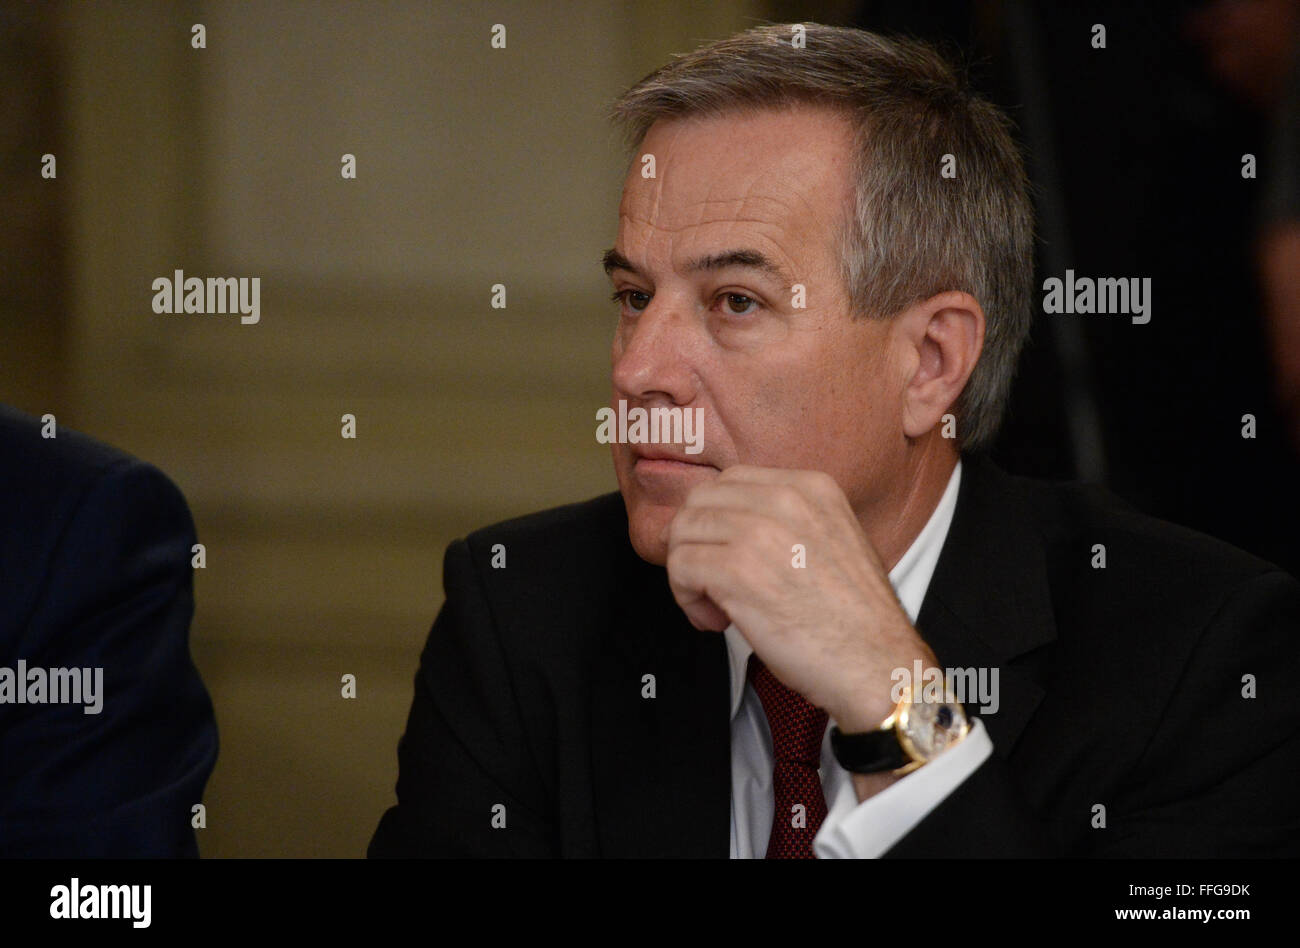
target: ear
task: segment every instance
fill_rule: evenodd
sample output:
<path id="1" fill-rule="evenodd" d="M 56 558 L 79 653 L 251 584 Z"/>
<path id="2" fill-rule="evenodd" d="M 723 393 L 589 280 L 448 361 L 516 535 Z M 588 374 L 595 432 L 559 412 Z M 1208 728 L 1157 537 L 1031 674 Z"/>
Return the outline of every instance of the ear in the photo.
<path id="1" fill-rule="evenodd" d="M 911 306 L 894 319 L 896 340 L 901 349 L 904 374 L 903 409 L 903 431 L 908 438 L 920 437 L 931 431 L 956 402 L 973 371 L 982 349 L 985 332 L 985 316 L 977 300 L 969 294 L 961 291 L 948 291 Z"/>

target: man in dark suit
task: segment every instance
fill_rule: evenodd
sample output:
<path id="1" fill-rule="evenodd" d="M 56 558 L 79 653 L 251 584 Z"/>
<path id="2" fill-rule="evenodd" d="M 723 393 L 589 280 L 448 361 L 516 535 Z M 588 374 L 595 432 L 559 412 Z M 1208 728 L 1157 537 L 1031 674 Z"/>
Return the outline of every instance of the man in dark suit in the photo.
<path id="1" fill-rule="evenodd" d="M 0 523 L 0 857 L 197 857 L 193 815 L 217 756 L 217 733 L 211 701 L 190 656 L 188 634 L 193 608 L 191 558 L 196 532 L 183 496 L 160 471 L 113 448 L 58 426 L 52 416 L 42 421 L 0 405 L 0 492 L 6 499 Z"/>
<path id="2" fill-rule="evenodd" d="M 398 804 L 381 819 L 370 855 L 825 857 L 1047 855 L 1259 855 L 1300 853 L 1300 832 L 1287 796 L 1300 772 L 1300 745 L 1294 733 L 1300 584 L 1276 568 L 1213 540 L 1139 515 L 1096 488 L 1031 482 L 1004 474 L 980 453 L 995 431 L 1030 316 L 1032 218 L 1022 166 L 1003 119 L 926 46 L 810 24 L 756 28 L 676 60 L 626 92 L 615 108 L 634 146 L 615 245 L 604 258 L 621 310 L 613 344 L 614 460 L 621 493 L 485 529 L 450 547 L 444 568 L 447 597 L 422 656 L 407 730 L 399 746 Z M 638 432 L 636 410 L 704 425 L 700 450 Z"/>

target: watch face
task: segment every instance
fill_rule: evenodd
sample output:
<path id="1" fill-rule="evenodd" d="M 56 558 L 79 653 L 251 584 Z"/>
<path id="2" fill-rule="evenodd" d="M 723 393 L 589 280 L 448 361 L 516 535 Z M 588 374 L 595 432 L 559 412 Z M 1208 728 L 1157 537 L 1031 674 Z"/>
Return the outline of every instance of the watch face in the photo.
<path id="1" fill-rule="evenodd" d="M 928 761 L 962 739 L 968 731 L 968 723 L 962 705 L 955 703 L 919 702 L 908 705 L 897 724 L 900 742 L 913 758 Z"/>

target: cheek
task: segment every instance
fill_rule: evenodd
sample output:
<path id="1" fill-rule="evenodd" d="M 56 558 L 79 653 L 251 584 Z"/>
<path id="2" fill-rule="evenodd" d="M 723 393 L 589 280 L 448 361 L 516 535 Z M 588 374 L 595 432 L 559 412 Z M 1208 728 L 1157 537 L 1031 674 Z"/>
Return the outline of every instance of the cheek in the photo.
<path id="1" fill-rule="evenodd" d="M 732 428 L 742 461 L 754 464 L 824 470 L 833 474 L 846 474 L 858 468 L 881 448 L 899 411 L 899 398 L 883 360 L 850 361 L 859 341 L 845 339 L 832 357 L 816 361 L 814 369 L 800 368 L 762 373 L 765 382 L 754 389 L 747 401 L 735 403 L 743 408 Z"/>
<path id="2" fill-rule="evenodd" d="M 795 466 L 812 452 L 808 449 L 816 438 L 815 430 L 824 419 L 819 417 L 819 399 L 805 387 L 772 384 L 764 387 L 748 405 L 742 439 L 747 462 L 765 466 Z"/>

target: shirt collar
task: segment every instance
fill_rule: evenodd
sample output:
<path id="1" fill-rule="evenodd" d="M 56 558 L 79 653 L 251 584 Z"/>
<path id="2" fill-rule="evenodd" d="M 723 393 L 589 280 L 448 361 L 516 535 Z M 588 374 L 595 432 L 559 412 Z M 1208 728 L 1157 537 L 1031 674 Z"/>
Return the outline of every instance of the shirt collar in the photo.
<path id="1" fill-rule="evenodd" d="M 942 496 L 924 527 L 889 574 L 891 584 L 911 623 L 915 623 L 952 521 L 958 496 L 962 466 L 959 458 Z M 732 623 L 723 632 L 729 656 L 731 691 L 731 719 L 737 717 L 743 698 L 748 660 L 753 649 Z"/>

